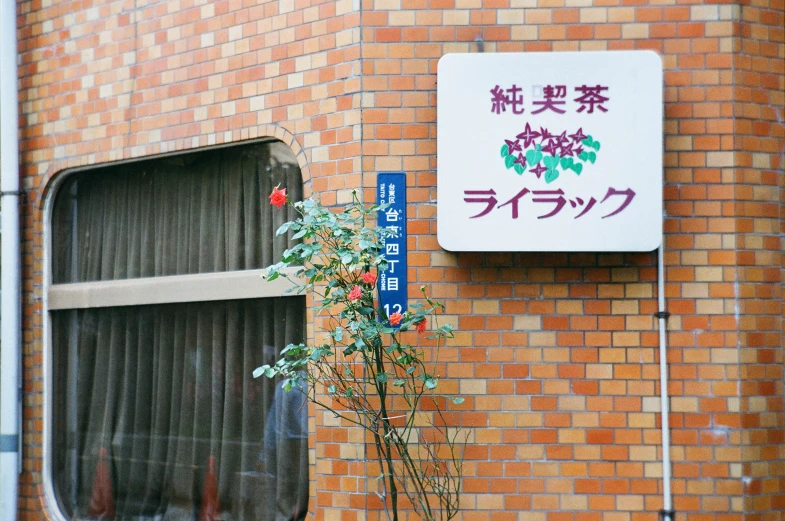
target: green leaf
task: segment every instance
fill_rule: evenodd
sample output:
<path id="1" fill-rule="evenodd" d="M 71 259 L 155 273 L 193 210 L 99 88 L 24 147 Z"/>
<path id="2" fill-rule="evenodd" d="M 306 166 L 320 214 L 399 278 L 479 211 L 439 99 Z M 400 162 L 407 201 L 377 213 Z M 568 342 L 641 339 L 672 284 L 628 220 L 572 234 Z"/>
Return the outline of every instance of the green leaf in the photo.
<path id="1" fill-rule="evenodd" d="M 328 392 L 333 394 L 337 391 L 337 387 L 334 385 L 330 385 L 327 390 Z"/>
<path id="2" fill-rule="evenodd" d="M 511 155 L 505 158 L 505 162 L 506 168 L 510 168 L 514 165 L 515 159 L 515 157 Z"/>
<path id="3" fill-rule="evenodd" d="M 559 158 L 555 156 L 548 156 L 544 157 L 543 161 L 546 167 L 551 170 L 554 170 L 557 166 L 559 162 Z"/>
<path id="4" fill-rule="evenodd" d="M 353 387 L 352 389 L 351 387 L 346 389 L 345 395 L 348 397 L 352 397 L 354 393 Z"/>
<path id="5" fill-rule="evenodd" d="M 388 374 L 386 373 L 380 373 L 376 375 L 376 379 L 378 383 L 384 383 L 388 382 L 389 378 Z"/>
<path id="6" fill-rule="evenodd" d="M 580 175 L 582 171 L 583 165 L 580 163 L 574 163 L 570 168 L 578 175 Z"/>
<path id="7" fill-rule="evenodd" d="M 505 144 L 503 144 L 501 149 L 500 152 L 501 157 L 506 158 L 509 154 L 508 150 L 508 146 Z"/>
<path id="8" fill-rule="evenodd" d="M 455 405 L 461 404 L 464 402 L 464 398 L 460 397 L 455 397 L 451 398 L 451 400 Z"/>
<path id="9" fill-rule="evenodd" d="M 405 380 L 400 379 L 393 381 L 393 385 L 397 387 L 401 387 L 405 385 Z"/>
<path id="10" fill-rule="evenodd" d="M 588 157 L 589 161 L 593 164 L 595 163 L 596 159 L 596 153 L 594 152 L 589 152 Z"/>
<path id="11" fill-rule="evenodd" d="M 593 145 L 593 148 L 597 151 L 601 150 L 600 149 L 600 142 L 596 141 L 595 141 Z"/>
<path id="12" fill-rule="evenodd" d="M 426 380 L 425 381 L 425 385 L 427 388 L 432 390 L 436 388 L 437 386 L 437 381 L 434 379 L 428 379 Z"/>
<path id="13" fill-rule="evenodd" d="M 546 182 L 546 183 L 550 183 L 556 180 L 559 176 L 559 171 L 554 169 L 553 170 L 549 170 L 545 172 L 544 178 Z"/>
<path id="14" fill-rule="evenodd" d="M 585 161 L 587 160 L 589 155 L 588 152 L 584 151 L 577 156 L 582 160 Z"/>
<path id="15" fill-rule="evenodd" d="M 280 226 L 276 232 L 276 236 L 279 236 L 285 234 L 293 224 L 292 222 L 287 222 Z"/>
<path id="16" fill-rule="evenodd" d="M 524 172 L 524 168 L 519 164 L 515 164 L 514 167 L 515 172 L 520 175 L 522 175 Z"/>
<path id="17" fill-rule="evenodd" d="M 527 150 L 526 155 L 527 163 L 533 167 L 542 160 L 543 154 L 538 150 Z"/>
<path id="18" fill-rule="evenodd" d="M 352 263 L 353 259 L 353 255 L 351 254 L 344 254 L 341 258 L 341 263 L 345 265 L 348 265 Z"/>
<path id="19" fill-rule="evenodd" d="M 565 156 L 561 158 L 560 163 L 561 167 L 566 170 L 572 166 L 574 162 L 574 158 Z"/>

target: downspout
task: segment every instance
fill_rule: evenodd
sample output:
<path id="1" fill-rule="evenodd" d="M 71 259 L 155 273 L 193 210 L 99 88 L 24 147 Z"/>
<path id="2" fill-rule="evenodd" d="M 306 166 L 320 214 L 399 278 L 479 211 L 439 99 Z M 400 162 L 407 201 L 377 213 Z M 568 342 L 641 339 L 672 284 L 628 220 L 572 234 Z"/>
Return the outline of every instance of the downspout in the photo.
<path id="1" fill-rule="evenodd" d="M 0 194 L 1 198 L 0 223 L 0 335 L 0 521 L 13 521 L 17 520 L 18 484 L 20 469 L 20 416 L 21 382 L 20 378 L 21 330 L 21 268 L 19 202 L 19 169 L 18 116 L 17 17 L 15 0 L 0 0 Z"/>
<path id="2" fill-rule="evenodd" d="M 667 350 L 666 321 L 670 314 L 667 312 L 665 294 L 664 240 L 664 235 L 658 251 L 658 311 L 656 315 L 659 320 L 659 347 L 660 369 L 660 382 L 662 457 L 663 508 L 660 512 L 661 518 L 665 521 L 674 521 L 675 513 L 673 506 L 671 487 L 671 468 L 670 445 L 669 415 Z"/>

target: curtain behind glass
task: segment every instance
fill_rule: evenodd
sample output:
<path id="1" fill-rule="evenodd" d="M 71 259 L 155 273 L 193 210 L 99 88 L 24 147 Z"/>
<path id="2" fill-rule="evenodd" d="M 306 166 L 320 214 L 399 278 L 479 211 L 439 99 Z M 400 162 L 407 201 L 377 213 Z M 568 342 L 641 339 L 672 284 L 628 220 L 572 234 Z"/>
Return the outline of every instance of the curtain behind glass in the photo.
<path id="1" fill-rule="evenodd" d="M 62 508 L 69 517 L 139 520 L 208 520 L 204 513 L 221 507 L 215 515 L 226 521 L 237 519 L 283 521 L 303 518 L 307 509 L 307 417 L 299 394 L 282 395 L 270 381 L 252 379 L 253 368 L 272 361 L 285 345 L 305 340 L 304 298 L 289 298 L 74 310 L 53 313 L 54 418 L 53 439 L 54 485 Z M 96 170 L 72 176 L 57 193 L 53 213 L 53 282 L 80 282 L 260 268 L 275 262 L 290 244 L 287 237 L 274 238 L 275 229 L 292 216 L 272 207 L 266 197 L 279 182 L 295 200 L 302 198 L 301 176 L 288 148 L 280 142 L 211 151 Z"/>
<path id="2" fill-rule="evenodd" d="M 53 313 L 55 397 L 65 397 L 55 409 L 55 484 L 61 506 L 69 517 L 88 519 L 96 489 L 96 472 L 102 458 L 109 462 L 112 495 L 117 519 L 200 520 L 208 463 L 214 457 L 221 516 L 223 520 L 275 521 L 300 520 L 306 515 L 308 499 L 307 408 L 301 392 L 282 393 L 280 383 L 252 377 L 253 368 L 275 361 L 277 348 L 304 336 L 303 297 L 60 311 Z"/>
<path id="3" fill-rule="evenodd" d="M 222 149 L 99 169 L 71 176 L 57 193 L 53 214 L 53 283 L 95 281 L 263 268 L 278 261 L 287 244 L 287 236 L 275 237 L 275 232 L 282 223 L 295 217 L 292 209 L 275 209 L 267 199 L 274 186 L 285 187 L 291 200 L 302 199 L 302 185 L 300 172 L 288 148 L 281 142 Z"/>

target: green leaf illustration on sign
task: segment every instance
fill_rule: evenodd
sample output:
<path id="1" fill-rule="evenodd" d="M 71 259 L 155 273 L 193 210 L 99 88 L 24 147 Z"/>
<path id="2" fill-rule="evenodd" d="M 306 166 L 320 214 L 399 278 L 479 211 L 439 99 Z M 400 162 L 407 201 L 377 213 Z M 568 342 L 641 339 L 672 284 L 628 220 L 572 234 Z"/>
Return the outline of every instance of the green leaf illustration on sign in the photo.
<path id="1" fill-rule="evenodd" d="M 550 170 L 552 170 L 556 168 L 559 162 L 559 158 L 554 156 L 548 156 L 543 159 L 543 161 L 546 167 Z"/>
<path id="2" fill-rule="evenodd" d="M 540 151 L 534 150 L 528 150 L 526 153 L 526 158 L 527 162 L 530 166 L 534 166 L 542 160 L 543 155 Z"/>
<path id="3" fill-rule="evenodd" d="M 505 158 L 505 164 L 508 169 L 512 167 L 513 166 L 515 161 L 515 157 L 511 155 L 510 155 Z"/>
<path id="4" fill-rule="evenodd" d="M 596 153 L 594 152 L 589 152 L 588 157 L 589 160 L 593 165 L 596 160 Z"/>
<path id="5" fill-rule="evenodd" d="M 544 176 L 546 183 L 550 183 L 555 180 L 559 177 L 559 173 L 558 170 L 548 170 L 545 174 Z"/>
<path id="6" fill-rule="evenodd" d="M 578 175 L 580 175 L 582 171 L 583 165 L 579 163 L 574 163 L 570 168 Z"/>
<path id="7" fill-rule="evenodd" d="M 502 145 L 500 152 L 501 157 L 505 158 L 506 157 L 509 155 L 508 152 L 508 147 L 505 143 L 505 145 Z"/>
<path id="8" fill-rule="evenodd" d="M 519 164 L 515 164 L 514 167 L 515 172 L 520 175 L 522 175 L 524 172 L 524 167 Z"/>
<path id="9" fill-rule="evenodd" d="M 571 157 L 562 157 L 560 161 L 560 164 L 563 170 L 564 168 L 565 170 L 569 168 L 573 165 L 574 161 L 575 160 Z"/>

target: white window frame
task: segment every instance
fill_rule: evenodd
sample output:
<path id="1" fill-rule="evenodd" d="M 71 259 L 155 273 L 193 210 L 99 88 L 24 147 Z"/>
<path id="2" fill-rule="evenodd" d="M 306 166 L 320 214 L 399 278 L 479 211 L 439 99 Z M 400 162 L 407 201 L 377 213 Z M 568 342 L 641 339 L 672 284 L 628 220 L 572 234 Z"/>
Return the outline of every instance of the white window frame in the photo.
<path id="1" fill-rule="evenodd" d="M 60 510 L 54 488 L 52 463 L 53 419 L 52 401 L 53 355 L 51 312 L 60 310 L 139 305 L 303 296 L 293 291 L 296 286 L 305 284 L 305 278 L 296 276 L 297 266 L 281 270 L 282 276 L 273 281 L 263 280 L 264 269 L 245 270 L 77 283 L 53 284 L 52 279 L 52 245 L 53 205 L 58 191 L 66 179 L 77 173 L 101 168 L 183 155 L 233 146 L 246 146 L 279 140 L 267 138 L 264 139 L 191 150 L 66 170 L 51 183 L 44 202 L 42 319 L 43 367 L 43 393 L 41 406 L 43 410 L 42 463 L 43 507 L 54 521 L 70 521 Z"/>

